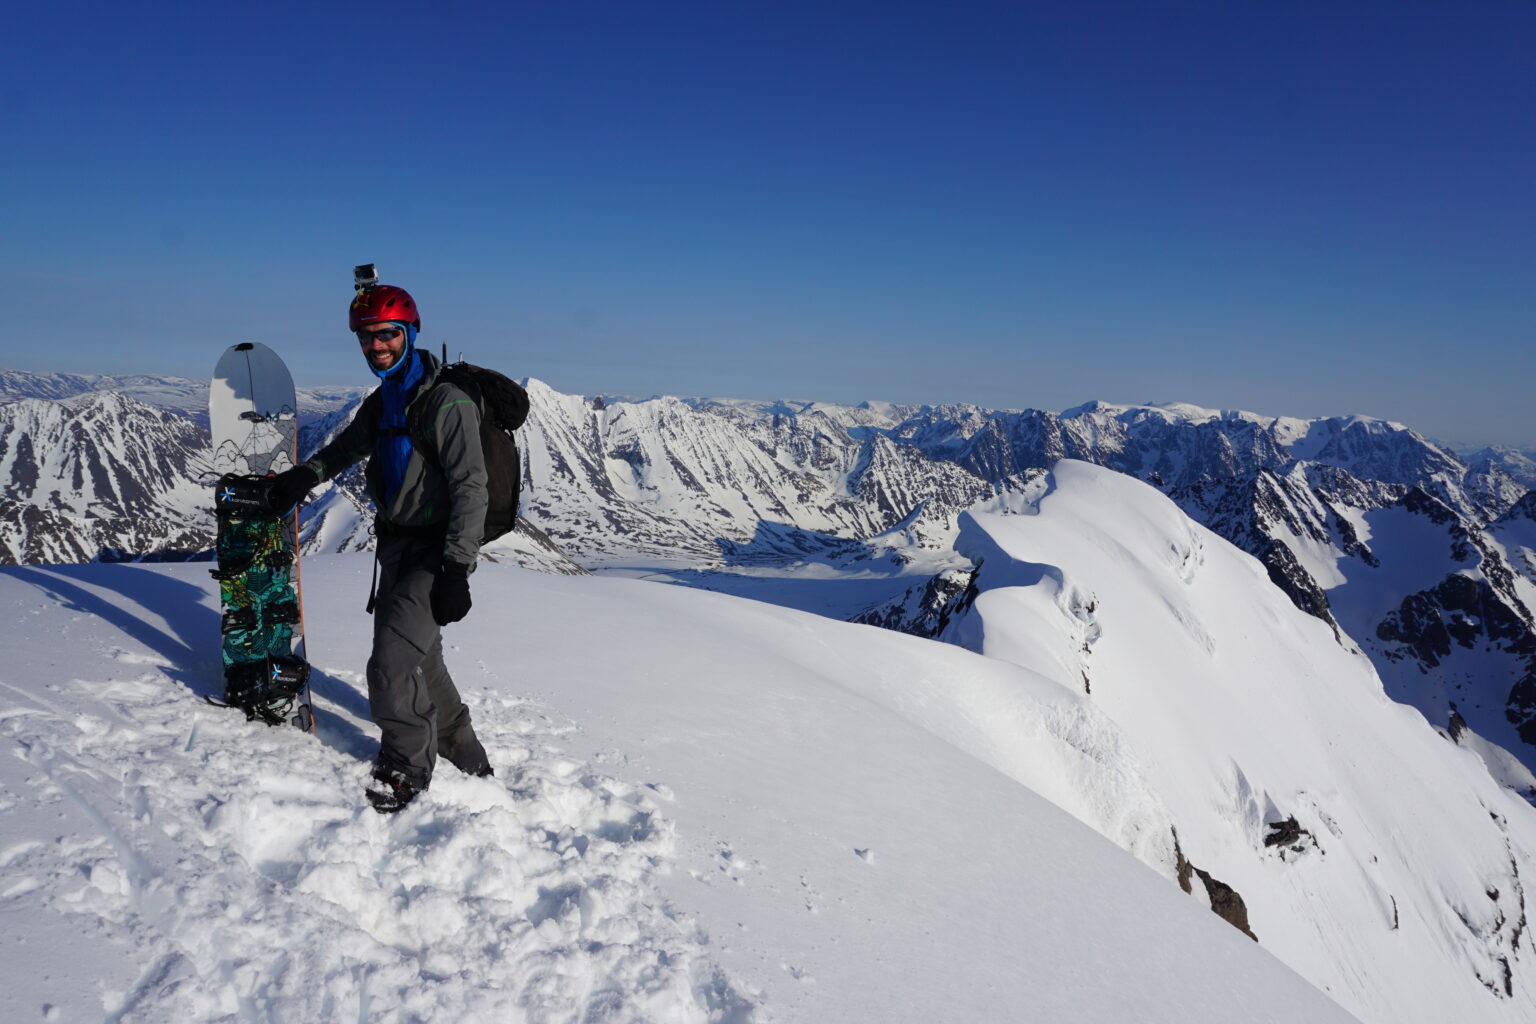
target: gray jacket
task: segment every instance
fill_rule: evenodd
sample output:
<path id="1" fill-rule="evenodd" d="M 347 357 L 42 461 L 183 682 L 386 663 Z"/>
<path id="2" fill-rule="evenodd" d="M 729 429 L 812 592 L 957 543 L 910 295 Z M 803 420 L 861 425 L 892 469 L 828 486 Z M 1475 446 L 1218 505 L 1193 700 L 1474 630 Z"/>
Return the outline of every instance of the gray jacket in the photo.
<path id="1" fill-rule="evenodd" d="M 374 458 L 382 401 L 378 388 L 367 396 L 352 419 L 336 438 L 304 463 L 325 482 L 364 458 L 370 458 L 365 471 L 368 495 L 373 501 L 381 523 L 408 529 L 447 528 L 443 560 L 473 566 L 479 551 L 488 501 L 487 474 L 479 433 L 480 415 L 474 401 L 452 383 L 433 389 L 442 364 L 427 352 L 418 350 L 425 373 L 407 405 L 408 418 L 416 413 L 417 402 L 430 402 L 421 419 L 422 431 L 436 459 L 427 459 L 417 446 L 408 461 L 401 487 L 392 502 L 385 508 L 383 471 Z"/>

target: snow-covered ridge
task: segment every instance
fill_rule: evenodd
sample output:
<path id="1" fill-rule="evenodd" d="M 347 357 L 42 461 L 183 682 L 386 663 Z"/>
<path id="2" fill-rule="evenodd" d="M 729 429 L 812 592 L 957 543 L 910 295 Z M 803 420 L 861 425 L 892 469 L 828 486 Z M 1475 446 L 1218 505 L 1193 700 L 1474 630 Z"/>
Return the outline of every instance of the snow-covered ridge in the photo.
<path id="1" fill-rule="evenodd" d="M 718 555 L 718 538 L 738 545 L 749 540 L 762 520 L 852 539 L 871 538 L 908 518 L 921 505 L 912 535 L 929 548 L 947 548 L 958 511 L 1063 456 L 1082 458 L 1178 488 L 1248 481 L 1264 469 L 1283 471 L 1305 460 L 1393 486 L 1432 485 L 1481 514 L 1506 507 L 1519 493 L 1497 481 L 1467 480 L 1467 466 L 1405 427 L 1362 417 L 1305 420 L 1222 413 L 1187 406 L 1135 407 L 1093 403 L 1065 414 L 987 410 L 972 406 L 844 406 L 812 402 L 761 402 L 656 397 L 639 402 L 569 397 L 531 380 L 535 409 L 529 473 L 535 517 L 548 532 L 583 557 L 600 558 L 614 548 L 614 533 L 623 534 L 617 547 L 663 555 L 682 550 L 702 559 Z"/>
<path id="2" fill-rule="evenodd" d="M 1365 1020 L 1529 1020 L 1536 1016 L 1536 947 L 1528 934 L 1523 880 L 1536 877 L 1536 811 L 1491 777 L 1483 758 L 1430 727 L 1419 714 L 1388 699 L 1369 661 L 1337 644 L 1325 625 L 1295 608 L 1271 586 L 1260 563 L 1193 522 L 1162 494 L 1125 476 L 1080 462 L 1062 461 L 1023 502 L 1014 498 L 964 516 L 958 547 L 979 565 L 968 597 L 942 638 L 1034 671 L 1085 694 L 1138 752 L 1148 786 L 1170 814 L 1185 858 L 1240 895 L 1247 925 L 1269 949 Z"/>

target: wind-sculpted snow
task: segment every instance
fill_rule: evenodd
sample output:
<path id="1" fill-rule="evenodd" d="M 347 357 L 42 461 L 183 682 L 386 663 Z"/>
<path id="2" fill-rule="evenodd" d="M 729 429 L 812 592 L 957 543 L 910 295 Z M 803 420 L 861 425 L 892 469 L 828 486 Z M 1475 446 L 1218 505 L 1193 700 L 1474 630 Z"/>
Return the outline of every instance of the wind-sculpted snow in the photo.
<path id="1" fill-rule="evenodd" d="M 838 1021 L 850 1024 L 1014 1019 L 1205 1024 L 1348 1019 L 1320 993 L 1020 781 L 1053 789 L 1087 818 L 1117 807 L 1117 840 L 1143 832 L 1155 863 L 1166 862 L 1165 819 L 1108 719 L 1077 695 L 1016 667 L 900 635 L 683 588 L 482 566 L 474 586 L 498 614 L 447 630 L 448 654 L 498 776 L 473 780 L 441 765 L 430 790 L 397 817 L 375 815 L 360 791 L 375 744 L 361 687 L 369 624 L 354 599 L 367 589 L 367 557 L 311 558 L 306 570 L 320 734 L 251 725 L 198 699 L 217 684 L 217 616 L 212 584 L 196 565 L 116 565 L 0 570 L 0 614 L 27 623 L 0 670 L 0 835 L 0 910 L 10 915 L 3 1019 L 347 1021 L 713 1022 Z"/>
<path id="2" fill-rule="evenodd" d="M 1475 729 L 1516 751 L 1530 766 L 1536 763 L 1536 602 L 1521 587 L 1487 525 L 1519 502 L 1526 491 L 1498 467 L 1470 470 L 1448 452 L 1400 425 L 1359 417 L 1306 421 L 1183 406 L 1124 407 L 1094 403 L 1063 413 L 991 412 L 965 407 L 890 410 L 896 423 L 875 435 L 950 471 L 959 466 L 997 490 L 1026 488 L 1031 477 L 1066 457 L 1092 462 L 1153 483 L 1195 519 L 1261 560 L 1268 576 L 1297 607 L 1333 627 L 1341 644 L 1362 646 L 1388 681 L 1391 694 L 1443 724 L 1455 699 Z M 859 621 L 878 622 L 920 633 L 944 614 L 936 607 L 911 608 L 920 585 L 901 598 L 858 614 Z M 1401 514 L 1428 519 L 1417 546 L 1373 543 L 1372 523 Z M 1355 596 L 1363 588 L 1390 593 L 1391 601 L 1364 606 Z M 954 519 L 956 508 L 941 506 L 935 536 Z M 1409 585 L 1409 576 L 1431 564 L 1439 573 Z M 1469 600 L 1461 576 L 1473 577 L 1478 593 Z M 979 487 L 970 493 L 979 501 L 988 495 Z"/>
<path id="3" fill-rule="evenodd" d="M 1266 568 L 1192 520 L 1155 489 L 1084 462 L 1063 461 L 1029 494 L 1011 496 L 963 517 L 958 548 L 978 565 L 966 606 L 957 611 L 942 637 L 1078 689 L 1121 730 L 1176 827 L 1183 856 L 1240 895 L 1250 928 L 1263 945 L 1367 1021 L 1530 1020 L 1536 1013 L 1536 948 L 1527 931 L 1524 879 L 1536 877 L 1536 810 L 1494 780 L 1481 759 L 1431 728 L 1417 712 L 1390 701 L 1368 659 L 1336 642 L 1331 630 L 1265 584 Z"/>

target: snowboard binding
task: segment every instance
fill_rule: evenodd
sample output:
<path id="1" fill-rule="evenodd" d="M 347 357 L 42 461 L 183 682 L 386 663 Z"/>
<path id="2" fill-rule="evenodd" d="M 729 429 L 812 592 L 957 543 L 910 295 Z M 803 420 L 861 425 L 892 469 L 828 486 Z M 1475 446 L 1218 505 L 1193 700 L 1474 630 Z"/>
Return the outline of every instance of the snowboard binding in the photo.
<path id="1" fill-rule="evenodd" d="M 295 704 L 307 685 L 311 670 L 309 664 L 300 656 L 288 654 L 233 665 L 226 672 L 226 689 L 223 703 L 207 697 L 208 702 L 217 706 L 236 708 L 244 712 L 248 721 L 259 719 L 269 726 L 278 726 L 290 722 L 308 730 L 308 705 L 301 705 L 298 716 L 293 716 Z"/>
<path id="2" fill-rule="evenodd" d="M 270 478 L 253 474 L 243 474 L 229 473 L 220 478 L 215 489 L 215 512 L 222 519 L 275 518 L 275 512 L 272 508 L 269 499 Z"/>

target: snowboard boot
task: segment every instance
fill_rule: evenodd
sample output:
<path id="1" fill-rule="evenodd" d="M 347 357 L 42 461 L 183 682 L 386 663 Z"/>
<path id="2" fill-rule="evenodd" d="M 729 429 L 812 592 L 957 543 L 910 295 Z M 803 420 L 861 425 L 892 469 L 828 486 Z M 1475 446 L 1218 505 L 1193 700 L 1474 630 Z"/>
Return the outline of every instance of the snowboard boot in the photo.
<path id="1" fill-rule="evenodd" d="M 419 793 L 427 788 L 425 784 L 418 786 L 402 772 L 381 764 L 375 764 L 366 791 L 368 800 L 375 810 L 384 814 L 396 813 L 411 803 Z"/>

